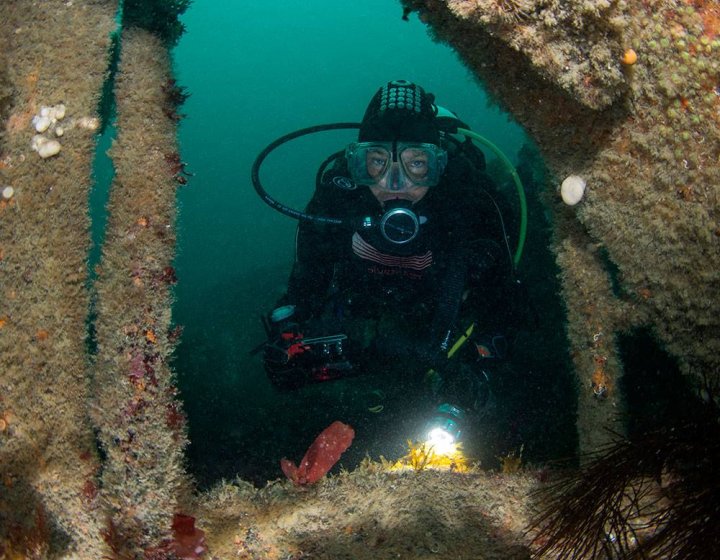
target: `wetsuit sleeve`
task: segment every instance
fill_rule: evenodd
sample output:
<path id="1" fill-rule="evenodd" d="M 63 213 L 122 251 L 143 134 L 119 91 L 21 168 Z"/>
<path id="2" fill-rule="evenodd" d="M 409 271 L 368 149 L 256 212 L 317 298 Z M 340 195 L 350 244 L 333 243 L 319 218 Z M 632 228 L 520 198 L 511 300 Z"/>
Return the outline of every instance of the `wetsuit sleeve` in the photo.
<path id="1" fill-rule="evenodd" d="M 467 275 L 467 262 L 462 251 L 458 250 L 454 252 L 446 258 L 446 267 L 437 294 L 435 312 L 433 316 L 430 333 L 430 343 L 433 348 L 440 349 L 442 344 L 447 343 L 447 339 L 457 317 L 459 311 Z"/>
<path id="2" fill-rule="evenodd" d="M 454 327 L 462 303 L 464 291 L 471 275 L 475 277 L 482 276 L 483 281 L 500 281 L 504 275 L 501 271 L 503 253 L 501 248 L 502 232 L 492 200 L 485 194 L 485 182 L 490 180 L 482 173 L 478 173 L 460 161 L 449 172 L 445 179 L 464 194 L 459 198 L 464 201 L 462 205 L 446 208 L 444 217 L 447 222 L 447 234 L 442 258 L 444 269 L 439 279 L 435 309 L 431 327 L 431 344 L 440 347 Z"/>
<path id="3" fill-rule="evenodd" d="M 340 256 L 339 227 L 307 221 L 301 221 L 298 226 L 296 237 L 296 254 L 289 280 L 287 292 L 280 303 L 296 305 L 296 316 L 301 322 L 316 316 L 321 312 L 333 278 L 334 266 Z M 317 190 L 305 211 L 313 215 L 329 215 L 331 211 L 331 202 L 323 188 Z"/>

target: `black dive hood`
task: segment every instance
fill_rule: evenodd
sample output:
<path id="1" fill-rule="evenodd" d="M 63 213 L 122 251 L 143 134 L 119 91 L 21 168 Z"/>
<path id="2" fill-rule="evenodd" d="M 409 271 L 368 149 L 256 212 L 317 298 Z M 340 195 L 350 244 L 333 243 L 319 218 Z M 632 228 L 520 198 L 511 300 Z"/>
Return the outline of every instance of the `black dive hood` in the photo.
<path id="1" fill-rule="evenodd" d="M 356 216 L 343 219 L 319 215 L 313 215 L 288 207 L 269 195 L 260 182 L 259 171 L 262 164 L 269 154 L 283 144 L 303 136 L 320 132 L 345 129 L 360 129 L 361 123 L 344 122 L 319 125 L 301 129 L 282 136 L 271 143 L 259 153 L 252 166 L 251 179 L 256 191 L 263 201 L 272 208 L 288 216 L 296 219 L 360 229 L 379 227 L 383 236 L 390 241 L 396 243 L 407 243 L 415 237 L 423 220 L 417 217 L 407 205 L 386 204 L 386 211 L 381 217 L 369 216 Z M 517 247 L 514 255 L 511 259 L 514 266 L 518 266 L 523 250 L 527 225 L 527 212 L 525 195 L 520 179 L 514 166 L 498 148 L 488 140 L 472 131 L 452 113 L 441 107 L 437 107 L 437 120 L 442 134 L 446 140 L 458 143 L 457 134 L 470 141 L 476 141 L 490 148 L 505 165 L 512 176 L 515 183 L 520 203 L 520 228 Z M 325 169 L 339 157 L 344 157 L 344 149 L 331 155 L 322 163 L 316 176 L 316 187 L 320 185 Z M 335 177 L 334 181 L 348 181 L 346 188 L 350 186 L 350 179 L 345 177 Z"/>

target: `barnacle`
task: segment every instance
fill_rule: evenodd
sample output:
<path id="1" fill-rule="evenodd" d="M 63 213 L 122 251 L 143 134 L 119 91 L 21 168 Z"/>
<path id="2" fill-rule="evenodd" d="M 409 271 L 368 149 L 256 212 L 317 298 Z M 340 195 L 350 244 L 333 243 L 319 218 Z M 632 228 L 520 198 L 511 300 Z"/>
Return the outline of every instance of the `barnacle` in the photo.
<path id="1" fill-rule="evenodd" d="M 629 48 L 625 51 L 621 59 L 622 63 L 628 66 L 634 65 L 637 61 L 637 55 L 634 49 Z"/>
<path id="2" fill-rule="evenodd" d="M 0 415 L 0 433 L 6 431 L 10 425 L 12 417 L 12 414 L 10 410 L 4 410 Z"/>

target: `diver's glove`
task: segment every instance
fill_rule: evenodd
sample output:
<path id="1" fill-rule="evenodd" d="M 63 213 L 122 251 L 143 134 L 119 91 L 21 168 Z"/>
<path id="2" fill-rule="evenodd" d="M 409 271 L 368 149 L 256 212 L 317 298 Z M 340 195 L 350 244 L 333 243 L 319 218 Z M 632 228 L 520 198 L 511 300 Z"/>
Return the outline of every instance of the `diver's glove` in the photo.
<path id="1" fill-rule="evenodd" d="M 302 343 L 303 335 L 300 329 L 300 325 L 295 321 L 295 305 L 285 305 L 275 308 L 264 320 L 264 324 L 268 338 L 264 348 L 264 362 L 266 371 L 281 369 L 291 362 L 294 357 L 305 351 Z"/>
<path id="2" fill-rule="evenodd" d="M 272 384 L 279 389 L 291 389 L 299 387 L 304 384 L 303 372 L 298 366 L 298 356 L 306 351 L 302 343 L 302 333 L 286 332 L 279 335 L 266 343 L 263 358 L 264 368 Z"/>
<path id="3" fill-rule="evenodd" d="M 503 336 L 475 335 L 473 324 L 450 344 L 451 338 L 447 335 L 439 345 L 440 351 L 436 354 L 431 356 L 428 362 L 430 366 L 425 375 L 425 383 L 433 398 L 459 403 L 468 410 L 475 410 L 484 407 L 489 397 L 488 373 L 486 368 L 496 360 L 504 357 L 506 347 Z"/>
<path id="4" fill-rule="evenodd" d="M 477 355 L 477 359 L 481 361 L 494 360 L 502 360 L 506 358 L 509 352 L 509 343 L 506 337 L 499 333 L 483 333 L 485 334 L 473 335 L 472 338 Z"/>
<path id="5" fill-rule="evenodd" d="M 440 343 L 432 343 L 428 341 L 424 341 L 424 343 L 416 345 L 415 354 L 420 365 L 423 371 L 433 370 L 438 370 L 444 368 L 448 360 L 447 355 L 447 351 L 441 347 Z"/>
<path id="6" fill-rule="evenodd" d="M 296 368 L 295 357 L 304 351 L 302 343 L 303 335 L 298 324 L 294 321 L 295 305 L 286 305 L 275 308 L 267 317 L 262 317 L 268 338 L 264 346 L 263 359 L 264 368 L 270 380 L 276 387 L 286 389 L 293 388 L 293 373 Z"/>

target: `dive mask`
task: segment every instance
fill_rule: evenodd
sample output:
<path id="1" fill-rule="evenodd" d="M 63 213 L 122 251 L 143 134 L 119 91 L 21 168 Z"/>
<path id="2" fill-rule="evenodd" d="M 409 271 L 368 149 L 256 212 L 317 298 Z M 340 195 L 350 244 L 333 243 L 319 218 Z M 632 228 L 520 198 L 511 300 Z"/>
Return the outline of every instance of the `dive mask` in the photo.
<path id="1" fill-rule="evenodd" d="M 428 187 L 437 185 L 447 163 L 447 152 L 435 144 L 427 143 L 387 142 L 358 142 L 349 144 L 345 152 L 350 174 L 356 185 L 376 185 L 385 179 L 384 189 L 398 191 L 411 187 Z"/>

